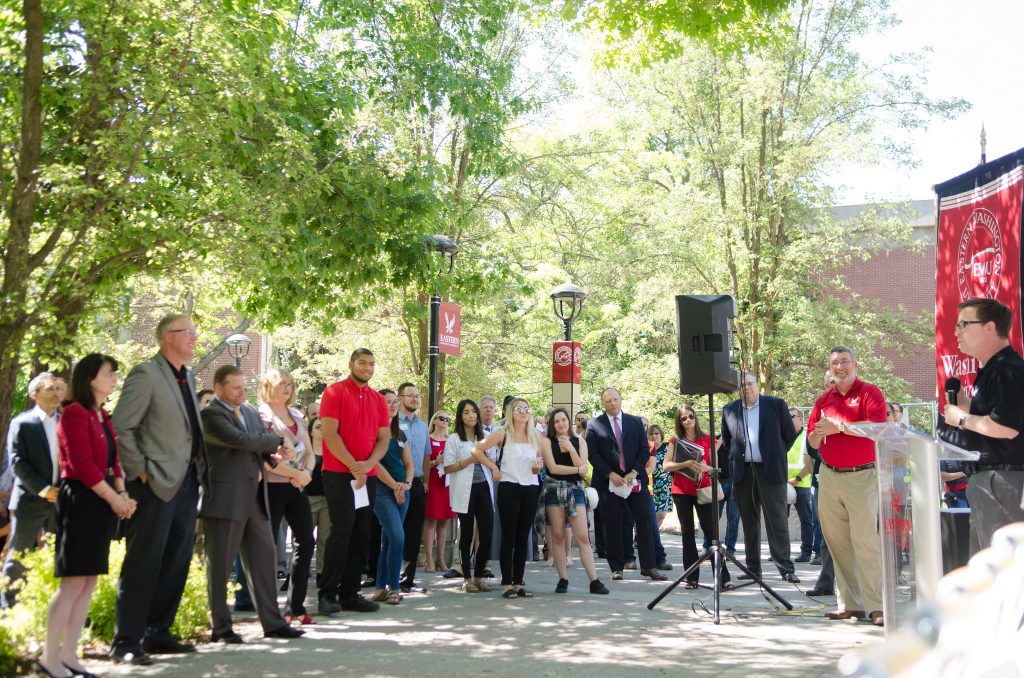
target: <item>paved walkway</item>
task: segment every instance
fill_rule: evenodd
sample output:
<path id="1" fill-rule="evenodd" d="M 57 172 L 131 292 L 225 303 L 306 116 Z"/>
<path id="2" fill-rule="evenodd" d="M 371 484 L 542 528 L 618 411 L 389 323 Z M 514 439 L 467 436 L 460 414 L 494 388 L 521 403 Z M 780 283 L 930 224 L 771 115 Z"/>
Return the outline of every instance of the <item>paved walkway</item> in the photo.
<path id="1" fill-rule="evenodd" d="M 423 574 L 426 594 L 406 596 L 401 605 L 366 614 L 343 613 L 334 619 L 321 616 L 303 639 L 265 641 L 253 615 L 238 616 L 235 629 L 247 639 L 244 645 L 201 644 L 196 654 L 160 658 L 150 667 L 123 667 L 101 659 L 87 661 L 88 669 L 105 675 L 200 676 L 428 676 L 466 675 L 543 677 L 581 674 L 591 678 L 606 676 L 832 676 L 840 656 L 865 644 L 882 642 L 883 631 L 864 623 L 826 621 L 821 615 L 834 607 L 834 598 L 812 601 L 797 590 L 812 588 L 819 568 L 798 564 L 799 586 L 784 583 L 774 573 L 765 548 L 764 561 L 769 584 L 795 606 L 794 614 L 774 610 L 755 586 L 722 594 L 722 623 L 716 627 L 699 607 L 712 604 L 711 591 L 676 589 L 651 612 L 645 606 L 666 586 L 627 571 L 625 581 L 611 582 L 606 562 L 598 562 L 599 576 L 613 592 L 606 597 L 588 594 L 585 574 L 578 560 L 569 573 L 570 593 L 555 595 L 556 572 L 542 563 L 529 563 L 526 581 L 537 597 L 510 601 L 500 597 L 496 579 L 494 593 L 465 594 L 458 591 L 457 582 L 442 579 L 439 574 Z M 666 575 L 680 575 L 681 551 L 678 535 L 662 535 L 675 570 Z M 710 567 L 702 569 L 701 581 L 710 581 Z"/>

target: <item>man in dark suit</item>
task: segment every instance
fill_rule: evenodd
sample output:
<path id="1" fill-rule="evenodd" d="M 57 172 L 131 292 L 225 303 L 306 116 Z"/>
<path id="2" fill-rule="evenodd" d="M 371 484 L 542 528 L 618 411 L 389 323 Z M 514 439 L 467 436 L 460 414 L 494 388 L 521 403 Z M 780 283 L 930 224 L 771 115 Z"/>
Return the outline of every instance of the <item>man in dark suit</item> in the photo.
<path id="1" fill-rule="evenodd" d="M 763 511 L 771 557 L 786 582 L 799 583 L 791 556 L 787 513 L 788 453 L 797 436 L 786 402 L 781 398 L 760 395 L 756 377 L 751 372 L 741 372 L 741 397 L 723 408 L 722 425 L 722 450 L 728 454 L 732 464 L 733 492 L 738 502 L 744 535 L 746 566 L 754 573 L 761 575 L 760 526 Z"/>
<path id="2" fill-rule="evenodd" d="M 110 653 L 115 662 L 149 665 L 153 660 L 148 654 L 194 652 L 195 646 L 175 640 L 170 632 L 185 586 L 195 540 L 199 487 L 205 452 L 194 379 L 185 363 L 193 357 L 197 334 L 195 326 L 187 315 L 176 314 L 163 317 L 157 325 L 158 354 L 134 367 L 126 379 L 112 418 L 118 435 L 119 452 L 129 494 L 137 503 L 137 510 L 126 526 L 126 553 L 119 579 L 115 634 Z"/>
<path id="3" fill-rule="evenodd" d="M 613 580 L 621 580 L 625 563 L 622 524 L 624 507 L 629 506 L 636 522 L 641 570 L 641 574 L 655 580 L 667 579 L 656 568 L 651 517 L 648 505 L 650 500 L 646 467 L 650 452 L 645 430 L 639 418 L 621 411 L 621 395 L 616 388 L 606 388 L 602 393 L 603 414 L 589 421 L 585 437 L 590 461 L 593 466 L 592 485 L 599 493 L 599 505 L 604 505 L 606 550 Z M 622 497 L 612 491 L 611 487 L 631 486 L 636 490 Z"/>
<path id="4" fill-rule="evenodd" d="M 241 370 L 233 365 L 224 365 L 215 370 L 214 399 L 201 411 L 209 471 L 199 515 L 204 521 L 204 544 L 207 563 L 207 580 L 213 640 L 231 644 L 243 643 L 242 637 L 232 630 L 232 620 L 226 598 L 227 584 L 236 554 L 240 554 L 258 616 L 266 637 L 294 638 L 303 635 L 303 630 L 291 628 L 280 615 L 276 597 L 275 544 L 270 524 L 266 484 L 261 481 L 264 461 L 273 466 L 282 455 L 294 457 L 294 450 L 289 455 L 283 438 L 266 432 L 258 413 L 246 403 L 245 383 Z"/>
<path id="5" fill-rule="evenodd" d="M 34 408 L 15 417 L 10 424 L 7 438 L 8 458 L 11 465 L 14 481 L 9 505 L 11 522 L 10 544 L 2 571 L 7 583 L 6 589 L 0 592 L 0 606 L 9 607 L 15 604 L 17 583 L 24 577 L 24 569 L 17 559 L 17 553 L 37 548 L 40 532 L 56 532 L 56 505 L 59 479 L 58 450 L 56 430 L 60 397 L 54 376 L 45 372 L 33 377 L 28 386 L 29 397 L 36 403 Z"/>

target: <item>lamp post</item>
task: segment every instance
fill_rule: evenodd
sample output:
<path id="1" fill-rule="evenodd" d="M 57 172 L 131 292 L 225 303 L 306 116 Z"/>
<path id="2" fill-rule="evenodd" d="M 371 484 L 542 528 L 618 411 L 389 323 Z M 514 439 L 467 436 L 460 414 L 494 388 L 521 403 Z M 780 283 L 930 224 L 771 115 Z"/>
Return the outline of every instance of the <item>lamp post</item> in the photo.
<path id="1" fill-rule="evenodd" d="M 437 292 L 437 287 L 435 283 L 434 292 L 430 299 L 429 338 L 428 356 L 429 364 L 428 408 L 427 420 L 432 416 L 436 409 L 437 391 L 437 375 L 439 355 L 439 312 L 441 297 Z M 436 253 L 441 255 L 442 265 L 447 259 L 447 271 L 443 265 L 438 270 L 438 277 L 451 273 L 454 267 L 454 260 L 459 248 L 453 240 L 443 235 L 434 235 L 425 237 L 425 244 L 432 255 Z"/>
<path id="2" fill-rule="evenodd" d="M 241 367 L 241 361 L 248 353 L 252 340 L 244 334 L 237 333 L 229 336 L 225 339 L 229 355 L 233 357 L 235 362 L 235 367 Z"/>
<path id="3" fill-rule="evenodd" d="M 565 341 L 571 341 L 571 329 L 573 320 L 579 316 L 587 293 L 575 284 L 565 283 L 555 288 L 550 294 L 556 316 L 562 320 L 563 324 Z"/>
<path id="4" fill-rule="evenodd" d="M 570 422 L 574 420 L 577 404 L 581 399 L 580 395 L 579 358 L 579 344 L 572 342 L 572 323 L 580 314 L 587 294 L 579 287 L 569 282 L 555 288 L 550 294 L 556 316 L 563 321 L 564 343 L 556 342 L 553 354 L 553 406 L 566 405 Z"/>

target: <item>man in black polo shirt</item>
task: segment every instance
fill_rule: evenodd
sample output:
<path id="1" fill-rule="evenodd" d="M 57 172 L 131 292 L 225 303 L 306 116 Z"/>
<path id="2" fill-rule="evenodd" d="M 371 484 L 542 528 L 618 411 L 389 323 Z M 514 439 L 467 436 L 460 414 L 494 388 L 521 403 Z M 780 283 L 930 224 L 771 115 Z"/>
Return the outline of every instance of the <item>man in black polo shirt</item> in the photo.
<path id="1" fill-rule="evenodd" d="M 1024 360 L 1008 343 L 1013 314 L 1006 305 L 991 299 L 971 298 L 960 303 L 956 332 L 960 351 L 979 360 L 974 398 L 969 400 L 962 391 L 956 405 L 947 405 L 944 412 L 945 423 L 964 432 L 961 440 L 951 441 L 982 452 L 977 464 L 964 464 L 969 476 L 967 496 L 971 509 L 971 553 L 990 546 L 993 533 L 1001 526 L 1024 520 L 1024 510 L 1021 506 L 1024 477 L 1024 422 Z"/>

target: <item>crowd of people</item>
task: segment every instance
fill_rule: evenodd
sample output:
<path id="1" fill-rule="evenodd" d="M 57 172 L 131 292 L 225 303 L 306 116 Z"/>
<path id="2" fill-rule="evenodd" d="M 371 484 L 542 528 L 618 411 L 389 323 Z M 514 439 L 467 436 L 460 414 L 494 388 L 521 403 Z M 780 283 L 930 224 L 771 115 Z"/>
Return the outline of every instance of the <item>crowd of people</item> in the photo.
<path id="1" fill-rule="evenodd" d="M 461 579 L 464 593 L 491 592 L 489 562 L 498 559 L 502 598 L 532 598 L 524 575 L 542 534 L 558 577 L 555 593 L 569 591 L 570 538 L 575 540 L 591 594 L 610 593 L 597 574 L 594 557 L 606 558 L 614 582 L 631 570 L 659 582 L 668 564 L 658 528 L 673 507 L 680 521 L 687 589 L 700 585 L 695 515 L 707 547 L 717 531 L 711 486 L 716 476 L 726 525 L 723 547 L 734 555 L 739 523 L 743 524 L 745 578 L 763 577 L 760 532 L 763 518 L 772 562 L 784 582 L 798 583 L 794 562 L 822 564 L 821 576 L 809 596 L 838 594 L 838 607 L 828 619 L 866 619 L 883 626 L 877 479 L 873 443 L 850 428 L 852 423 L 898 421 L 903 411 L 857 375 L 857 357 L 851 348 L 837 345 L 829 354 L 826 389 L 806 417 L 779 398 L 762 393 L 754 373 L 741 372 L 740 397 L 723 408 L 719 438 L 706 434 L 691 403 L 676 408 L 668 438 L 660 426 L 623 411 L 620 391 L 610 387 L 601 392 L 602 412 L 592 418 L 557 407 L 541 415 L 523 397 L 507 396 L 499 414 L 494 396 L 460 400 L 453 415 L 441 409 L 424 422 L 418 389 L 411 382 L 378 390 L 371 387 L 376 357 L 364 347 L 351 354 L 348 377 L 329 386 L 305 411 L 296 405 L 296 385 L 288 371 L 273 368 L 260 378 L 258 409 L 250 406 L 243 372 L 230 364 L 216 369 L 212 391 L 198 393 L 188 366 L 198 334 L 188 315 L 168 315 L 157 326 L 158 353 L 130 370 L 112 415 L 103 404 L 117 390 L 117 360 L 92 353 L 76 363 L 69 386 L 49 373 L 35 376 L 27 388 L 35 406 L 12 421 L 8 437 L 8 473 L 13 480 L 10 545 L 4 564 L 3 606 L 17 605 L 20 552 L 36 547 L 43 531 L 56 534 L 55 573 L 61 584 L 51 603 L 39 671 L 52 676 L 88 675 L 76 652 L 97 575 L 106 574 L 110 541 L 118 530 L 127 542 L 119 578 L 115 634 L 109 655 L 117 662 L 148 665 L 154 654 L 195 651 L 170 633 L 188 574 L 199 522 L 202 527 L 212 640 L 229 644 L 245 642 L 233 629 L 227 592 L 233 571 L 250 598 L 266 637 L 295 638 L 320 615 L 378 610 L 380 604 L 399 605 L 407 593 L 423 592 L 415 578 L 422 543 L 427 571 Z M 975 531 L 978 543 L 1022 512 L 998 492 L 1008 482 L 1020 496 L 1022 402 L 1009 400 L 1024 376 L 1023 362 L 1006 342 L 1008 322 L 999 302 L 975 300 L 963 303 L 957 330 L 963 349 L 986 364 L 975 400 L 947 407 L 944 420 L 961 434 L 970 431 L 999 440 L 998 450 L 974 465 L 942 471 L 957 499 L 984 506 Z M 282 523 L 287 524 L 292 544 L 284 611 L 278 607 L 277 556 Z M 446 541 L 452 520 L 457 520 L 460 572 L 447 562 Z M 800 552 L 791 558 L 788 507 L 800 516 Z M 312 574 L 318 603 L 315 612 L 305 608 Z M 721 588 L 734 588 L 728 568 L 721 567 Z"/>

